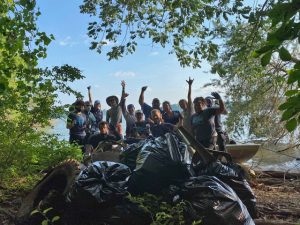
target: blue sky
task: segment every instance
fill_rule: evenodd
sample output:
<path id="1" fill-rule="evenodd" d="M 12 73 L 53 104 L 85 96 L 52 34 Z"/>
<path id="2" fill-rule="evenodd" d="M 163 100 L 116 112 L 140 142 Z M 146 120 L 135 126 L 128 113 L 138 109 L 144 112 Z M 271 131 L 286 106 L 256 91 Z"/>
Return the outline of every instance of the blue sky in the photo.
<path id="1" fill-rule="evenodd" d="M 66 0 L 62 1 L 54 0 L 49 1 L 43 0 L 37 0 L 37 4 L 42 14 L 38 20 L 39 29 L 55 36 L 55 40 L 48 46 L 48 57 L 39 64 L 44 67 L 51 67 L 57 65 L 69 64 L 82 70 L 83 74 L 86 78 L 70 85 L 75 89 L 83 93 L 87 100 L 87 86 L 92 85 L 93 100 L 98 99 L 102 102 L 102 107 L 107 109 L 108 107 L 105 101 L 106 97 L 113 94 L 120 96 L 121 88 L 120 84 L 121 80 L 125 80 L 127 84 L 127 91 L 129 95 L 127 103 L 134 103 L 138 109 L 138 99 L 141 87 L 146 85 L 149 87 L 145 94 L 145 101 L 151 104 L 152 98 L 157 97 L 162 101 L 169 100 L 172 104 L 177 102 L 182 98 L 187 98 L 187 85 L 185 81 L 190 76 L 195 79 L 193 86 L 193 97 L 200 96 L 207 96 L 212 91 L 222 91 L 209 88 L 201 88 L 204 84 L 217 77 L 209 73 L 210 68 L 208 64 L 204 63 L 201 69 L 182 68 L 177 61 L 175 55 L 169 55 L 167 50 L 157 46 L 153 47 L 150 41 L 143 41 L 138 47 L 136 52 L 132 55 L 126 56 L 116 61 L 108 61 L 105 54 L 101 55 L 94 51 L 89 49 L 89 40 L 86 34 L 87 30 L 88 22 L 93 21 L 90 17 L 79 12 L 79 5 L 83 2 L 76 0 Z M 75 100 L 73 96 L 60 95 L 59 98 L 62 103 L 71 103 Z"/>

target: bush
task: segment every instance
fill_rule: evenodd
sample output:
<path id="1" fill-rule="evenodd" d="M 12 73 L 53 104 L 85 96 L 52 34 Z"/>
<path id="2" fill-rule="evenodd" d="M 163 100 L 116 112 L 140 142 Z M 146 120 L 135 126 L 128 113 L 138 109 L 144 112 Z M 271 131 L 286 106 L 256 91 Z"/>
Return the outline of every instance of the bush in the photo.
<path id="1" fill-rule="evenodd" d="M 31 130 L 28 131 L 22 135 L 17 131 L 12 131 L 2 130 L 0 133 L 0 178 L 5 178 L 13 176 L 26 176 L 31 175 L 54 166 L 60 162 L 66 159 L 72 158 L 77 160 L 81 160 L 81 149 L 77 146 L 71 145 L 66 141 L 59 140 L 57 136 Z"/>

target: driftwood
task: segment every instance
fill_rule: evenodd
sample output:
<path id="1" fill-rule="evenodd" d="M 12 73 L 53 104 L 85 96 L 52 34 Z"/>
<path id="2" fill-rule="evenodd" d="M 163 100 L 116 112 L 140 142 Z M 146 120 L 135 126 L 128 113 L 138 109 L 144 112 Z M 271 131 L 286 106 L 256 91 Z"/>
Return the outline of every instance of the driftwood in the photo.
<path id="1" fill-rule="evenodd" d="M 255 180 L 259 183 L 262 183 L 266 185 L 278 185 L 284 183 L 284 180 L 283 179 L 273 178 L 260 178 Z"/>
<path id="2" fill-rule="evenodd" d="M 280 171 L 255 171 L 256 174 L 258 178 L 272 177 L 273 178 L 290 179 L 300 179 L 300 173 L 287 173 Z"/>
<path id="3" fill-rule="evenodd" d="M 274 215 L 277 217 L 285 217 L 291 216 L 300 218 L 300 208 L 296 208 L 282 209 L 277 209 L 275 210 L 271 208 L 267 207 L 258 207 L 258 211 L 263 214 Z"/>
<path id="4" fill-rule="evenodd" d="M 295 225 L 295 222 L 289 222 L 274 220 L 266 220 L 260 219 L 256 219 L 254 220 L 256 225 Z"/>

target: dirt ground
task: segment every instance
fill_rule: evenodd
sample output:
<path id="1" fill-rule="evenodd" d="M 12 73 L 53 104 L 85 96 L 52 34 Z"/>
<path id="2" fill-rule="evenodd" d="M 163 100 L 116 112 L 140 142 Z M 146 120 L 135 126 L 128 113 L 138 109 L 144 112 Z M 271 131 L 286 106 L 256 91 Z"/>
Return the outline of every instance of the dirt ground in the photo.
<path id="1" fill-rule="evenodd" d="M 255 179 L 250 183 L 256 195 L 257 199 L 257 207 L 259 215 L 258 221 L 257 219 L 255 224 L 266 224 L 264 225 L 272 224 L 281 225 L 285 224 L 287 225 L 296 224 L 300 225 L 300 177 L 297 175 L 288 179 L 286 179 L 277 176 L 276 178 L 262 175 L 262 176 Z"/>
<path id="2" fill-rule="evenodd" d="M 285 180 L 277 174 L 275 178 L 265 174 L 258 174 L 256 178 L 252 179 L 250 183 L 257 197 L 257 206 L 259 218 L 254 220 L 257 225 L 293 225 L 297 224 L 300 225 L 300 177 L 296 176 L 287 177 Z M 23 197 L 26 193 L 18 191 L 7 190 L 3 187 L 0 186 L 0 225 L 14 225 L 14 218 L 19 208 Z"/>

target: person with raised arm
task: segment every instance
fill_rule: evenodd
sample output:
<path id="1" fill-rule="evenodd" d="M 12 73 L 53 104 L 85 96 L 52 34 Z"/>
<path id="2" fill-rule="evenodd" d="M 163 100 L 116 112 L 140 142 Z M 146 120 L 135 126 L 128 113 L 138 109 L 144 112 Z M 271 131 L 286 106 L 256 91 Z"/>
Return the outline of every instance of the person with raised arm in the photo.
<path id="1" fill-rule="evenodd" d="M 145 120 L 150 122 L 152 122 L 151 120 L 149 121 L 149 120 L 151 116 L 151 112 L 153 109 L 157 109 L 158 110 L 162 113 L 162 110 L 160 108 L 160 102 L 158 98 L 154 98 L 152 101 L 152 107 L 146 103 L 144 101 L 144 92 L 146 91 L 147 87 L 148 86 L 144 86 L 143 88 L 142 86 L 141 92 L 139 98 L 139 103 L 143 112 L 145 116 Z"/>
<path id="2" fill-rule="evenodd" d="M 203 145 L 205 147 L 210 149 L 214 149 L 216 141 L 215 140 L 217 136 L 214 120 L 215 116 L 220 114 L 224 112 L 225 108 L 223 100 L 222 100 L 220 95 L 216 92 L 212 92 L 211 94 L 215 99 L 219 100 L 219 107 L 208 108 L 205 99 L 202 97 L 196 97 L 193 102 L 194 104 L 195 114 L 192 115 L 191 120 L 193 135 L 197 141 Z"/>
<path id="3" fill-rule="evenodd" d="M 124 80 L 121 82 L 122 90 L 122 95 L 120 104 L 122 109 L 122 113 L 125 119 L 126 123 L 126 136 L 127 138 L 132 136 L 134 126 L 135 126 L 136 119 L 135 112 L 135 108 L 133 104 L 129 104 L 126 108 L 126 98 L 129 94 L 125 92 L 125 90 L 126 84 Z"/>
<path id="4" fill-rule="evenodd" d="M 95 100 L 94 104 L 93 105 L 91 90 L 91 86 L 89 86 L 87 87 L 88 91 L 88 94 L 90 105 L 92 105 L 91 109 L 91 113 L 93 113 L 93 114 L 96 119 L 95 133 L 99 132 L 99 125 L 100 123 L 103 119 L 103 111 L 101 109 L 101 105 L 100 100 Z"/>
<path id="5" fill-rule="evenodd" d="M 182 99 L 179 101 L 179 105 L 183 111 L 182 112 L 181 114 L 183 118 L 182 121 L 182 126 L 191 134 L 193 134 L 192 129 L 191 121 L 191 117 L 194 113 L 195 112 L 194 109 L 191 95 L 192 87 L 192 86 L 194 79 L 188 78 L 190 79 L 185 81 L 188 83 L 188 94 L 187 99 L 189 100 Z"/>
<path id="6" fill-rule="evenodd" d="M 107 110 L 106 115 L 106 122 L 110 123 L 109 124 L 110 132 L 112 133 L 116 130 L 122 137 L 122 128 L 121 124 L 122 120 L 122 109 L 117 96 L 113 95 L 106 98 L 107 105 L 108 104 L 111 108 Z"/>

